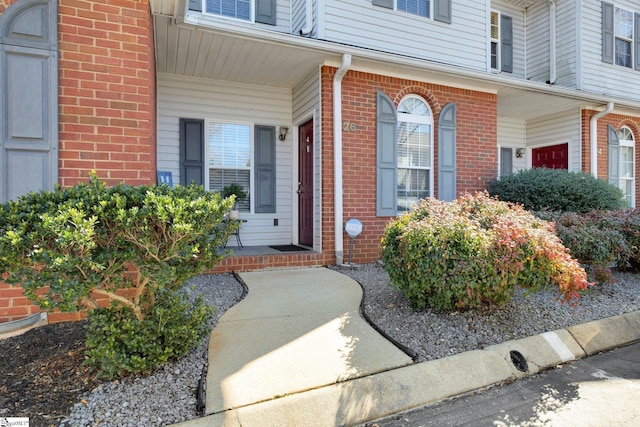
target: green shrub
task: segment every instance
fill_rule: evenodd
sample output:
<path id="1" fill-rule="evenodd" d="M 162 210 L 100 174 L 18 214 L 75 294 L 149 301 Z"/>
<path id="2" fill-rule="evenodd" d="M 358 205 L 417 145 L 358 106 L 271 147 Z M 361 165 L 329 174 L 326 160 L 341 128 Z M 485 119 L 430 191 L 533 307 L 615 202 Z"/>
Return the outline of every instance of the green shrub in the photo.
<path id="1" fill-rule="evenodd" d="M 124 373 L 135 373 L 149 371 L 154 367 L 184 355 L 190 351 L 208 331 L 207 323 L 213 314 L 213 308 L 203 305 L 201 295 L 195 304 L 190 303 L 183 292 L 175 292 L 164 290 L 156 293 L 156 300 L 150 312 L 141 322 L 130 311 L 114 304 L 109 307 L 92 310 L 88 315 L 87 338 L 86 345 L 88 358 L 85 363 L 99 367 L 99 375 L 112 378 Z"/>
<path id="2" fill-rule="evenodd" d="M 535 214 L 539 217 L 555 223 L 556 233 L 562 242 L 569 250 L 572 257 L 576 258 L 579 262 L 588 266 L 592 276 L 591 279 L 601 284 L 607 283 L 612 277 L 611 267 L 614 265 L 625 266 L 632 255 L 632 252 L 622 231 L 626 215 L 621 215 L 624 211 L 594 211 L 584 214 L 572 212 L 557 213 L 557 212 L 542 211 Z"/>
<path id="3" fill-rule="evenodd" d="M 569 250 L 571 255 L 581 263 L 588 265 L 592 275 L 592 279 L 601 284 L 608 282 L 612 278 L 611 266 L 626 266 L 633 253 L 623 232 L 627 215 L 626 210 L 621 211 L 594 211 L 584 214 L 580 214 L 571 212 L 557 213 L 547 211 L 537 212 L 536 215 L 546 220 L 555 222 L 556 233 L 563 243 Z"/>
<path id="4" fill-rule="evenodd" d="M 387 226 L 381 242 L 381 250 L 385 268 L 393 284 L 398 287 L 417 309 L 429 306 L 436 310 L 460 310 L 505 304 L 511 297 L 517 285 L 531 292 L 555 283 L 566 300 L 576 297 L 578 291 L 587 287 L 586 273 L 575 260 L 571 258 L 550 224 L 532 215 L 519 206 L 499 201 L 482 192 L 474 196 L 466 195 L 453 202 L 446 202 L 430 199 L 422 200 L 414 211 L 401 216 Z"/>
<path id="5" fill-rule="evenodd" d="M 48 310 L 70 311 L 99 308 L 98 299 L 107 299 L 123 319 L 135 318 L 139 322 L 151 321 L 160 294 L 178 291 L 189 277 L 215 266 L 225 255 L 220 249 L 237 226 L 222 220 L 231 207 L 232 200 L 226 200 L 197 186 L 129 186 L 122 184 L 109 188 L 92 173 L 89 182 L 68 188 L 32 193 L 0 206 L 0 272 L 8 283 L 21 285 L 26 295 Z"/>
<path id="6" fill-rule="evenodd" d="M 625 207 L 624 195 L 621 190 L 605 181 L 583 172 L 569 172 L 565 170 L 540 168 L 535 168 L 518 172 L 491 182 L 488 187 L 489 195 L 497 196 L 500 200 L 522 204 L 527 210 L 539 211 L 544 209 L 563 212 L 575 212 L 584 213 L 594 210 L 616 210 Z"/>

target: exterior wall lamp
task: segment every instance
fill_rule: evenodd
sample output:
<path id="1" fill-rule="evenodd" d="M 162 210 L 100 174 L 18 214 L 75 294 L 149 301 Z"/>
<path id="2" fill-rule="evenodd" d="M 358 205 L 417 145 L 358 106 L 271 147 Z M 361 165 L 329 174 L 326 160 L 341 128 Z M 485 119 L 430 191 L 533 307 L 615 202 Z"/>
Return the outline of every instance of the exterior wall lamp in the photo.
<path id="1" fill-rule="evenodd" d="M 525 149 L 523 148 L 517 148 L 515 154 L 516 158 L 522 158 L 524 157 Z"/>
<path id="2" fill-rule="evenodd" d="M 286 137 L 288 131 L 288 127 L 284 126 L 281 126 L 279 129 L 279 140 L 284 141 Z"/>

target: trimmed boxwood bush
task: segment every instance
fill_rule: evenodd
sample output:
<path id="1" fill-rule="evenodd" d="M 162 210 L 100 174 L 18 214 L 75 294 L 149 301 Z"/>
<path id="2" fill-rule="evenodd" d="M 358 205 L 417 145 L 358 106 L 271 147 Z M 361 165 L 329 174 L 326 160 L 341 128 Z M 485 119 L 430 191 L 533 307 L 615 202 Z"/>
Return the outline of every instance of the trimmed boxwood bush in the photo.
<path id="1" fill-rule="evenodd" d="M 522 204 L 527 210 L 539 211 L 544 209 L 563 212 L 575 212 L 584 213 L 594 210 L 618 210 L 625 206 L 624 196 L 621 190 L 605 181 L 583 172 L 569 172 L 565 170 L 540 168 L 534 168 L 521 171 L 491 182 L 488 186 L 489 195 L 497 196 L 500 200 Z"/>
<path id="2" fill-rule="evenodd" d="M 75 311 L 81 309 L 94 309 L 89 314 L 90 326 L 87 341 L 90 362 L 110 378 L 122 371 L 136 372 L 149 369 L 168 358 L 184 354 L 196 344 L 211 311 L 197 304 L 192 310 L 175 297 L 189 277 L 215 266 L 226 255 L 220 249 L 238 225 L 222 221 L 233 201 L 194 185 L 186 187 L 116 185 L 109 188 L 92 173 L 89 181 L 72 187 L 29 194 L 0 206 L 0 273 L 8 283 L 21 285 L 26 295 L 47 310 Z M 141 337 L 150 342 L 142 346 L 133 342 Z M 110 336 L 96 327 L 102 324 L 110 331 Z M 108 300 L 107 308 L 102 308 L 97 299 Z M 176 333 L 187 327 L 197 333 Z"/>
<path id="3" fill-rule="evenodd" d="M 399 217 L 387 226 L 381 242 L 381 249 L 384 266 L 393 284 L 400 289 L 417 310 L 428 306 L 436 310 L 461 310 L 503 305 L 511 298 L 517 285 L 531 292 L 555 284 L 566 301 L 571 299 L 588 286 L 585 272 L 576 260 L 572 259 L 549 223 L 534 216 L 518 205 L 499 201 L 485 193 L 464 196 L 453 202 L 425 199 L 414 210 Z"/>

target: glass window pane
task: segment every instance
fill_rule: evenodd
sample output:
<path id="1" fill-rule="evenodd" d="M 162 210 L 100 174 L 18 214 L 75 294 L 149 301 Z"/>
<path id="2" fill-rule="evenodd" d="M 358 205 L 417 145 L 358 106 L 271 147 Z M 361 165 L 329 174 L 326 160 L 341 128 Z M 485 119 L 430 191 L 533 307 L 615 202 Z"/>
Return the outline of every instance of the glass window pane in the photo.
<path id="1" fill-rule="evenodd" d="M 400 212 L 404 212 L 409 210 L 419 202 L 419 200 L 429 196 L 430 191 L 429 184 L 430 170 L 421 170 L 398 168 L 397 210 Z"/>
<path id="2" fill-rule="evenodd" d="M 631 68 L 631 42 L 625 40 L 617 39 L 616 37 L 615 44 L 615 61 L 616 65 L 619 65 Z"/>
<path id="3" fill-rule="evenodd" d="M 617 8 L 615 10 L 615 36 L 631 39 L 633 38 L 633 12 Z"/>
<path id="4" fill-rule="evenodd" d="M 429 0 L 397 0 L 397 4 L 396 6 L 397 10 L 403 11 L 425 17 L 429 17 Z"/>
<path id="5" fill-rule="evenodd" d="M 205 11 L 209 13 L 242 19 L 246 20 L 250 20 L 250 0 L 207 0 L 205 6 Z"/>

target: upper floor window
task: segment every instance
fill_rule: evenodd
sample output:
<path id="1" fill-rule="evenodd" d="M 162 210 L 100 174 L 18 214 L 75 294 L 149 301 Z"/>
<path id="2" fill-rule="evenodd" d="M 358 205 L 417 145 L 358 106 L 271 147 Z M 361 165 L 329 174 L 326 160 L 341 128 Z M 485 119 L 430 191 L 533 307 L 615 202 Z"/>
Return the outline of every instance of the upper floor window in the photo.
<path id="1" fill-rule="evenodd" d="M 393 10 L 401 11 L 428 18 L 432 18 L 436 21 L 448 23 L 452 23 L 452 0 L 371 0 L 373 5 L 382 7 Z"/>
<path id="2" fill-rule="evenodd" d="M 397 0 L 397 10 L 406 12 L 425 17 L 430 17 L 429 9 L 430 5 L 430 0 Z"/>
<path id="3" fill-rule="evenodd" d="M 195 11 L 232 18 L 253 22 L 271 25 L 276 25 L 276 20 L 277 4 L 276 0 L 189 0 L 189 10 Z"/>
<path id="4" fill-rule="evenodd" d="M 231 17 L 246 20 L 250 20 L 251 4 L 250 0 L 206 0 L 206 4 L 205 11 L 209 13 Z"/>
<path id="5" fill-rule="evenodd" d="M 628 68 L 633 68 L 640 70 L 640 36 L 634 29 L 639 25 L 640 19 L 640 14 L 617 7 L 610 3 L 602 2 L 602 61 L 606 63 L 613 64 Z"/>
<path id="6" fill-rule="evenodd" d="M 633 30 L 633 25 L 634 17 L 633 13 L 619 8 L 615 8 L 615 17 L 614 21 L 615 31 L 615 64 L 631 68 L 632 66 L 632 54 Z"/>
<path id="7" fill-rule="evenodd" d="M 492 70 L 507 72 L 513 72 L 513 27 L 512 18 L 496 11 L 492 11 L 490 17 L 490 65 Z"/>

